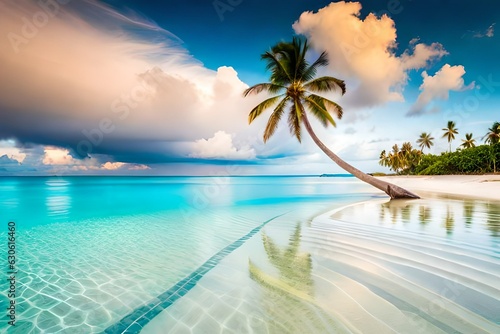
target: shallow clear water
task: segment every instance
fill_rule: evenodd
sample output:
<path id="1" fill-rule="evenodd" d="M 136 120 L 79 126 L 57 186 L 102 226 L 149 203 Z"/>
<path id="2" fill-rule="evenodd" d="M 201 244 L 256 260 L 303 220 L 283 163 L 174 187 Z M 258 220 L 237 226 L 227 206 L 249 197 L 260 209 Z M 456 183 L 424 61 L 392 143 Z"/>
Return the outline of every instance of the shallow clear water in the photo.
<path id="1" fill-rule="evenodd" d="M 7 240 L 7 221 L 15 221 L 17 229 L 17 265 L 16 328 L 8 327 L 7 318 L 1 318 L 0 331 L 27 333 L 130 332 L 157 333 L 207 332 L 304 333 L 346 332 L 417 333 L 440 332 L 486 333 L 500 330 L 500 289 L 497 283 L 500 276 L 500 206 L 492 203 L 434 198 L 408 202 L 387 202 L 384 196 L 352 178 L 282 177 L 232 177 L 220 178 L 198 177 L 67 177 L 63 178 L 0 178 L 0 216 L 3 220 L 0 238 Z M 1 281 L 0 308 L 9 303 L 7 282 Z"/>

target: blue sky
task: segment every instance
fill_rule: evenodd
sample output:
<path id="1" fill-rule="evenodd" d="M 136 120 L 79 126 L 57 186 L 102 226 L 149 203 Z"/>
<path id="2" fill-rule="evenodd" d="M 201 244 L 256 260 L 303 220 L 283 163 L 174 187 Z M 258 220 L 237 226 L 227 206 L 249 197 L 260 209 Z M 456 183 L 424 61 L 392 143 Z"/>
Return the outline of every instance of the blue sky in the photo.
<path id="1" fill-rule="evenodd" d="M 243 100 L 241 93 L 248 86 L 268 79 L 259 55 L 278 41 L 291 39 L 294 34 L 306 36 L 312 44 L 310 60 L 326 49 L 331 64 L 319 74 L 336 76 L 346 81 L 348 93 L 343 97 L 332 95 L 345 109 L 345 115 L 336 128 L 325 129 L 315 123 L 319 137 L 343 158 L 367 172 L 385 171 L 377 162 L 380 151 L 405 141 L 415 142 L 421 132 L 430 132 L 436 139 L 432 152 L 437 154 L 447 149 L 448 143 L 440 137 L 448 119 L 456 122 L 460 133 L 451 146 L 457 148 L 465 134 L 472 132 L 478 143 L 493 122 L 499 120 L 500 84 L 500 46 L 496 25 L 500 15 L 500 4 L 492 0 L 422 1 L 401 0 L 345 2 L 315 1 L 263 1 L 233 0 L 207 1 L 74 1 L 50 0 L 36 1 L 2 1 L 0 15 L 0 61 L 0 175 L 68 175 L 79 174 L 175 175 L 250 174 L 313 174 L 341 172 L 308 138 L 300 144 L 290 136 L 285 123 L 267 144 L 261 142 L 265 119 L 247 125 L 247 113 L 263 96 Z"/>

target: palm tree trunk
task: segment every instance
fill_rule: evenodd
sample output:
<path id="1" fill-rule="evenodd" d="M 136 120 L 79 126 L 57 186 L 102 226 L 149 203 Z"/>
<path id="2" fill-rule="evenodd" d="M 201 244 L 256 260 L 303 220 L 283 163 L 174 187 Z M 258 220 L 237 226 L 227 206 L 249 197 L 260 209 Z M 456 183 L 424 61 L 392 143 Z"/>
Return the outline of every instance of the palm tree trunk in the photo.
<path id="1" fill-rule="evenodd" d="M 381 180 L 367 174 L 361 171 L 344 161 L 328 148 L 316 135 L 311 126 L 305 113 L 302 113 L 302 120 L 309 134 L 320 149 L 339 166 L 346 171 L 352 174 L 359 179 L 383 191 L 393 199 L 400 199 L 404 198 L 409 199 L 418 199 L 420 197 L 398 186 Z"/>

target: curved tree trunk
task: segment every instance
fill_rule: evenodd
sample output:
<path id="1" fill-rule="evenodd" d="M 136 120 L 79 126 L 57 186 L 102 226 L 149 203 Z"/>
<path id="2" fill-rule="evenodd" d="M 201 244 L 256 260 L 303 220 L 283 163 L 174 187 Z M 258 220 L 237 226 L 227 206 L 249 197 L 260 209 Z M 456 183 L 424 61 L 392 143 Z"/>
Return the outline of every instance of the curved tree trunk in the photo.
<path id="1" fill-rule="evenodd" d="M 302 113 L 302 120 L 309 134 L 322 151 L 344 170 L 352 174 L 359 179 L 383 191 L 393 199 L 418 199 L 420 197 L 396 185 L 380 180 L 361 171 L 344 161 L 323 144 L 319 138 L 316 135 L 311 126 L 305 113 Z"/>

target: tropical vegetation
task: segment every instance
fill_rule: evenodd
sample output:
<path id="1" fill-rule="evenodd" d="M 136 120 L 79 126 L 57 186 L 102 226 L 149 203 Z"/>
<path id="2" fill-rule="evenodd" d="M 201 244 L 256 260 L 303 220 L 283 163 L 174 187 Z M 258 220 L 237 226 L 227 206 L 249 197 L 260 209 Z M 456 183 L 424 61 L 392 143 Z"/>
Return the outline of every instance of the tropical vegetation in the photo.
<path id="1" fill-rule="evenodd" d="M 416 175 L 472 174 L 497 173 L 497 164 L 500 160 L 500 122 L 494 122 L 482 139 L 486 143 L 478 146 L 472 133 L 466 133 L 461 145 L 453 153 L 451 149 L 451 141 L 455 139 L 455 135 L 458 135 L 458 130 L 454 122 L 448 121 L 446 128 L 443 128 L 444 133 L 442 137 L 446 139 L 450 145 L 450 152 L 444 152 L 439 155 L 422 153 L 424 148 L 430 148 L 433 144 L 434 138 L 424 131 L 416 141 L 421 150 L 414 150 L 409 142 L 404 143 L 400 149 L 397 144 L 393 145 L 392 150 L 388 152 L 382 151 L 380 156 L 379 164 L 388 168 L 397 174 Z"/>
<path id="2" fill-rule="evenodd" d="M 333 116 L 341 119 L 343 112 L 342 107 L 335 102 L 318 94 L 338 91 L 343 95 L 346 91 L 345 81 L 329 76 L 316 77 L 317 69 L 328 64 L 328 54 L 324 52 L 311 64 L 305 59 L 309 46 L 307 41 L 299 38 L 293 38 L 292 42 L 280 42 L 260 56 L 266 63 L 266 68 L 271 72 L 270 82 L 257 84 L 245 90 L 244 96 L 265 92 L 272 96 L 267 98 L 251 110 L 249 114 L 249 123 L 251 123 L 265 111 L 269 109 L 273 109 L 264 131 L 263 139 L 266 143 L 274 134 L 282 118 L 286 115 L 290 132 L 300 143 L 302 136 L 302 125 L 320 149 L 338 165 L 361 180 L 385 192 L 392 198 L 418 198 L 418 196 L 400 187 L 376 178 L 361 171 L 343 160 L 327 147 L 316 135 L 309 120 L 309 114 L 317 119 L 325 128 L 329 125 L 336 126 Z"/>

